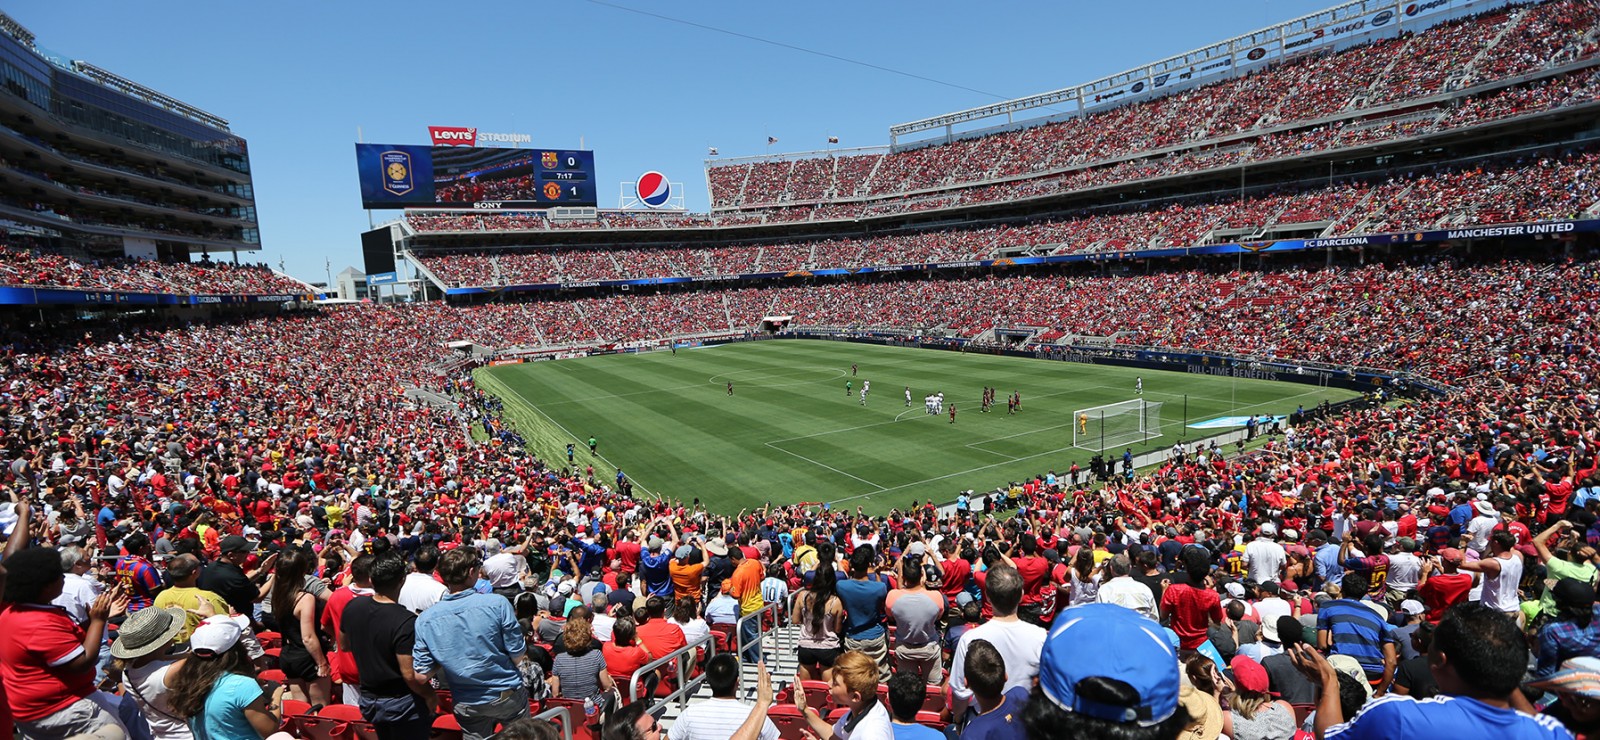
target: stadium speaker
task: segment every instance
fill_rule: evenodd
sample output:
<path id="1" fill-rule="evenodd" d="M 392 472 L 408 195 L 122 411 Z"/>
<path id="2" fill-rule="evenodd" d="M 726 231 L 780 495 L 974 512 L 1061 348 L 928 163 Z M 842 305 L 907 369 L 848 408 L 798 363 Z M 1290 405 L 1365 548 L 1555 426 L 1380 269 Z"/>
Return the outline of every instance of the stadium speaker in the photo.
<path id="1" fill-rule="evenodd" d="M 362 233 L 361 242 L 364 263 L 363 268 L 367 275 L 396 272 L 394 236 L 391 227 L 385 226 Z"/>

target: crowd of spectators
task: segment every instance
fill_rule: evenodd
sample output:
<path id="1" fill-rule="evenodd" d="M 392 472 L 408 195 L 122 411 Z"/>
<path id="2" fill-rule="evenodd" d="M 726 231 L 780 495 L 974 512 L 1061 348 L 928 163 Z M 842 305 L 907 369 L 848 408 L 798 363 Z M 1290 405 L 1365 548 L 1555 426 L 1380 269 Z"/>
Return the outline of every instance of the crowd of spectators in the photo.
<path id="1" fill-rule="evenodd" d="M 1584 253 L 1572 260 L 1456 262 L 1425 257 L 1393 264 L 1254 272 L 1180 271 L 1125 277 L 1039 277 L 863 283 L 614 297 L 528 304 L 367 306 L 221 323 L 107 325 L 61 333 L 8 324 L 0 418 L 6 539 L 0 663 L 10 716 L 24 737 L 265 737 L 341 702 L 383 734 L 422 736 L 447 712 L 469 739 L 530 729 L 529 707 L 562 705 L 612 738 L 653 724 L 624 700 L 645 663 L 712 636 L 724 649 L 704 666 L 716 697 L 676 719 L 672 737 L 720 740 L 753 715 L 753 737 L 769 737 L 766 720 L 827 731 L 831 706 L 856 738 L 889 738 L 896 723 L 949 726 L 964 737 L 1264 737 L 1396 737 L 1413 725 L 1465 736 L 1491 724 L 1510 737 L 1590 736 L 1596 730 L 1595 546 L 1600 540 L 1600 400 L 1594 394 L 1598 261 Z M 672 499 L 631 497 L 629 480 L 597 480 L 584 449 L 552 461 L 529 457 L 497 402 L 456 371 L 447 340 L 618 334 L 634 320 L 685 333 L 772 312 L 795 313 L 797 324 L 1047 325 L 1072 333 L 1130 332 L 1127 343 L 1257 350 L 1304 361 L 1357 362 L 1439 376 L 1461 392 L 1295 419 L 1258 450 L 1240 454 L 1183 442 L 1146 472 L 1054 470 L 940 507 L 916 500 L 876 517 L 847 506 L 775 505 L 735 515 Z M 733 622 L 777 601 L 800 630 L 802 682 L 741 705 Z M 450 403 L 418 406 L 401 389 L 431 389 Z M 315 364 L 285 347 L 326 348 Z M 646 696 L 674 678 L 644 675 Z M 102 638 L 111 621 L 122 625 L 109 649 Z"/>
<path id="2" fill-rule="evenodd" d="M 1076 164 L 1052 173 L 975 185 L 929 168 L 925 175 L 933 180 L 969 183 L 948 192 L 862 200 L 854 198 L 855 186 L 833 188 L 839 198 L 816 203 L 710 214 L 635 214 L 603 213 L 595 220 L 553 222 L 538 214 L 469 214 L 426 212 L 408 213 L 408 221 L 420 231 L 541 230 L 583 228 L 622 229 L 666 229 L 711 228 L 753 224 L 836 220 L 921 211 L 1079 191 L 1218 168 L 1299 157 L 1311 153 L 1364 146 L 1401 138 L 1445 131 L 1592 102 L 1600 88 L 1600 73 L 1589 71 L 1538 80 L 1481 94 L 1365 119 L 1314 124 L 1303 128 L 1276 129 L 1225 147 L 1196 147 L 1149 157 L 1133 157 Z M 849 158 L 833 160 L 839 173 L 847 170 Z M 822 165 L 807 164 L 807 172 L 822 171 Z"/>
<path id="3" fill-rule="evenodd" d="M 1460 224 L 1492 224 L 1578 218 L 1600 201 L 1594 175 L 1597 155 L 1588 149 L 1556 155 L 1458 167 L 1443 166 L 1400 173 L 1381 183 L 1357 181 L 1241 198 L 1233 195 L 1184 201 L 1121 212 L 1096 211 L 1076 218 L 970 230 L 949 230 L 797 244 L 760 244 L 711 248 L 641 247 L 423 254 L 421 261 L 450 286 L 511 285 L 651 278 L 712 276 L 904 264 L 926 264 L 991 258 L 1005 249 L 1025 248 L 1039 253 L 1064 254 L 1184 247 L 1252 239 L 1277 227 L 1328 237 L 1444 228 Z"/>
<path id="4" fill-rule="evenodd" d="M 76 258 L 41 248 L 0 246 L 0 285 L 173 294 L 272 295 L 297 295 L 309 293 L 308 286 L 262 265 L 238 265 L 222 262 L 169 262 L 131 258 Z"/>
<path id="5" fill-rule="evenodd" d="M 1345 50 L 1299 58 L 1221 82 L 1064 121 L 901 152 L 830 157 L 831 168 L 812 159 L 783 159 L 708 168 L 713 209 L 755 209 L 770 222 L 859 215 L 870 209 L 857 196 L 889 197 L 878 209 L 916 210 L 902 194 L 942 188 L 960 188 L 960 203 L 1016 198 L 1047 191 L 1058 191 L 1357 145 L 1484 122 L 1485 118 L 1452 116 L 1452 105 L 1506 106 L 1502 90 L 1430 105 L 1440 115 L 1394 127 L 1360 127 L 1357 134 L 1338 135 L 1343 126 L 1318 122 L 1344 112 L 1346 124 L 1359 121 L 1361 111 L 1435 96 L 1525 74 L 1591 55 L 1597 46 L 1592 30 L 1600 20 L 1600 10 L 1589 0 L 1560 0 L 1447 22 L 1417 34 L 1378 40 Z M 1585 83 L 1572 99 L 1518 94 L 1521 115 L 1593 99 L 1593 90 Z M 1241 140 L 1257 143 L 1220 160 L 1213 157 L 1221 139 L 1233 144 L 1252 131 L 1262 135 Z M 1046 186 L 1040 176 L 1063 171 L 1077 175 Z M 854 208 L 821 210 L 815 204 L 839 206 L 838 200 L 852 200 Z M 836 173 L 830 186 L 821 173 Z"/>

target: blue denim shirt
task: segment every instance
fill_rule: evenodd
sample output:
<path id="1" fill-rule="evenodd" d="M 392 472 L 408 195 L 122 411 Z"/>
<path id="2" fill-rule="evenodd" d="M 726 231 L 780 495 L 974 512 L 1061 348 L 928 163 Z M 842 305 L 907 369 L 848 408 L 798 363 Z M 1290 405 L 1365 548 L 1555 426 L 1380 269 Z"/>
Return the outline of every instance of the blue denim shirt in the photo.
<path id="1" fill-rule="evenodd" d="M 470 590 L 449 594 L 419 615 L 415 623 L 414 668 L 421 675 L 438 668 L 444 672 L 455 704 L 466 705 L 482 704 L 497 699 L 503 691 L 522 687 L 521 676 L 513 662 L 513 656 L 525 654 L 526 647 L 522 631 L 509 600 L 497 594 L 482 594 Z"/>

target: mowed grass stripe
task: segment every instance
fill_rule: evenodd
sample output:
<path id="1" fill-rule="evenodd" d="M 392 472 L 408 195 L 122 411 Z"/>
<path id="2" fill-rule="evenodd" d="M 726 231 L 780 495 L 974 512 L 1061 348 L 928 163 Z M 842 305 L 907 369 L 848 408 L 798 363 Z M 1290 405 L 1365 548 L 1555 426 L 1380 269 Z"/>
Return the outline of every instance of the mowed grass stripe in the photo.
<path id="1" fill-rule="evenodd" d="M 603 357 L 486 369 L 520 397 L 580 437 L 579 464 L 588 456 L 580 444 L 590 433 L 600 437 L 602 451 L 646 488 L 685 498 L 699 497 L 717 511 L 733 512 L 769 501 L 850 500 L 878 512 L 922 498 L 949 499 L 961 488 L 984 488 L 1088 459 L 1090 452 L 1070 449 L 1073 410 L 1133 398 L 1133 377 L 1144 375 L 1149 400 L 1165 400 L 1163 448 L 1182 432 L 1182 394 L 1190 394 L 1189 417 L 1192 422 L 1247 410 L 1285 414 L 1293 410 L 1295 396 L 1308 406 L 1354 394 L 1302 385 L 1014 358 L 832 342 L 750 342 L 714 348 Z M 941 389 L 960 410 L 956 426 L 922 413 L 922 395 Z M 978 414 L 979 389 L 986 384 L 998 388 L 996 412 Z M 865 408 L 843 390 L 847 378 L 856 392 L 867 379 L 874 389 Z M 1003 401 L 1014 388 L 1023 392 L 1023 413 L 1008 417 Z M 914 394 L 912 409 L 904 407 L 903 390 L 909 384 Z M 725 378 L 733 378 L 737 395 L 726 397 Z M 847 376 L 852 361 L 861 367 L 856 377 Z"/>

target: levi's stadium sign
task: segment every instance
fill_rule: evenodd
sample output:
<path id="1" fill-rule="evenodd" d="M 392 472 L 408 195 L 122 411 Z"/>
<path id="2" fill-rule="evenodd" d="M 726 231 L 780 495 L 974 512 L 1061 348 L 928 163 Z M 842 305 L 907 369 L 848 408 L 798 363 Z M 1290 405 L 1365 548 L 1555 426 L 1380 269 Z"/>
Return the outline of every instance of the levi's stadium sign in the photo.
<path id="1" fill-rule="evenodd" d="M 531 134 L 481 132 L 475 127 L 428 126 L 432 146 L 476 146 L 480 144 L 531 144 Z"/>

